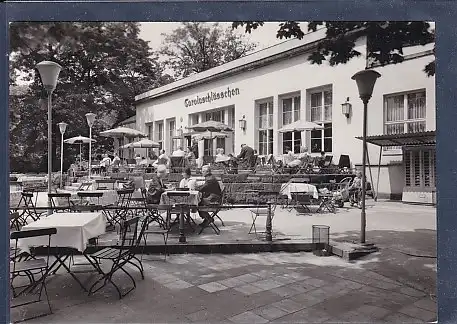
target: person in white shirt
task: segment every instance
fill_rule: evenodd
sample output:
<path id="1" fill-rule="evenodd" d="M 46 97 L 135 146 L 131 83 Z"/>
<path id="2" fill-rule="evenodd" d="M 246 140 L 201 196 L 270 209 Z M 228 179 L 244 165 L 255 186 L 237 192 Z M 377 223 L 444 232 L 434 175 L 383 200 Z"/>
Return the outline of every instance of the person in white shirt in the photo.
<path id="1" fill-rule="evenodd" d="M 116 152 L 112 161 L 113 166 L 118 167 L 120 165 L 121 161 L 117 153 Z"/>
<path id="2" fill-rule="evenodd" d="M 156 169 L 158 166 L 159 165 L 164 165 L 168 168 L 170 164 L 170 158 L 166 155 L 165 150 L 160 150 L 160 154 L 157 161 L 154 162 L 153 165 Z"/>
<path id="3" fill-rule="evenodd" d="M 180 188 L 189 188 L 190 190 L 189 184 L 190 186 L 191 180 L 191 170 L 190 168 L 186 168 L 182 174 L 183 178 L 180 182 L 179 187 Z"/>
<path id="4" fill-rule="evenodd" d="M 136 154 L 135 158 L 136 164 L 137 165 L 139 165 L 142 160 L 141 156 L 139 155 L 141 154 Z"/>
<path id="5" fill-rule="evenodd" d="M 174 157 L 183 157 L 185 156 L 185 152 L 183 151 L 182 147 L 178 147 L 178 149 L 173 152 L 172 155 Z"/>
<path id="6" fill-rule="evenodd" d="M 101 171 L 105 173 L 107 170 L 107 169 L 111 164 L 111 160 L 107 154 L 105 154 L 103 159 L 102 159 L 100 163 Z"/>

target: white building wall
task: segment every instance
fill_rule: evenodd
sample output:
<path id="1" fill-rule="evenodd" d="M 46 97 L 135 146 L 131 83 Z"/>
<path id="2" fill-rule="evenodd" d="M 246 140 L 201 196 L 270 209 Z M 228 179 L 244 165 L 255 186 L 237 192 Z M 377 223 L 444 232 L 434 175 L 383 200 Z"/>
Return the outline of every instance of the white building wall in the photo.
<path id="1" fill-rule="evenodd" d="M 362 54 L 346 63 L 333 67 L 325 63 L 321 65 L 314 65 L 308 62 L 307 55 L 290 57 L 267 66 L 203 84 L 139 103 L 137 109 L 137 128 L 147 133 L 146 123 L 153 121 L 165 121 L 170 118 L 176 118 L 176 128 L 189 126 L 189 115 L 223 107 L 235 105 L 235 153 L 239 153 L 240 145 L 244 143 L 257 148 L 255 101 L 272 97 L 273 103 L 274 154 L 281 154 L 280 136 L 277 131 L 281 126 L 281 101 L 279 97 L 284 94 L 301 92 L 301 118 L 304 119 L 309 106 L 307 90 L 331 84 L 333 95 L 332 124 L 333 128 L 333 149 L 334 163 L 338 163 L 340 154 L 349 154 L 353 165 L 361 164 L 362 156 L 362 141 L 355 138 L 362 135 L 363 113 L 363 104 L 359 98 L 356 83 L 351 79 L 352 75 L 366 67 L 365 46 L 365 39 L 359 39 L 355 49 Z M 384 95 L 413 90 L 426 89 L 427 115 L 427 130 L 435 130 L 435 78 L 428 78 L 423 71 L 425 65 L 432 60 L 432 55 L 406 61 L 400 64 L 373 68 L 382 75 L 377 81 L 368 109 L 368 135 L 380 135 L 384 133 Z M 399 191 L 403 186 L 402 168 L 398 164 L 402 159 L 401 155 L 390 156 L 383 154 L 379 188 L 379 192 Z M 219 92 L 229 89 L 239 89 L 239 95 L 185 107 L 185 100 L 205 96 L 210 91 Z M 369 144 L 369 158 L 372 165 L 377 166 L 379 157 L 379 148 Z M 352 107 L 352 113 L 349 119 L 341 113 L 341 105 L 348 97 Z M 247 122 L 246 132 L 239 129 L 238 121 L 244 115 Z M 417 52 L 432 48 L 433 45 L 425 47 L 415 47 L 407 50 L 411 52 Z M 376 186 L 377 171 L 373 168 L 374 185 Z M 389 172 L 387 164 L 398 162 Z M 167 132 L 164 140 L 168 143 Z"/>

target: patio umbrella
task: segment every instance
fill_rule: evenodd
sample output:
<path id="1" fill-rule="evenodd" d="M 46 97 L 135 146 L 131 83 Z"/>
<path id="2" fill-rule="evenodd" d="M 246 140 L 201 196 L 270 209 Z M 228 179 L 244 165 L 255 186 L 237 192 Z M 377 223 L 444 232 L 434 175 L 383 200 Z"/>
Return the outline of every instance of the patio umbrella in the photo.
<path id="1" fill-rule="evenodd" d="M 197 132 L 209 132 L 210 134 L 209 138 L 211 139 L 212 137 L 212 133 L 219 132 L 228 132 L 233 131 L 233 129 L 227 125 L 223 123 L 211 120 L 208 121 L 189 126 L 186 128 L 191 129 Z M 211 150 L 210 152 L 212 152 L 212 144 L 210 140 Z"/>
<path id="2" fill-rule="evenodd" d="M 124 137 L 131 138 L 141 137 L 143 138 L 148 136 L 148 135 L 140 131 L 131 128 L 123 127 L 119 127 L 112 129 L 101 132 L 100 131 L 100 135 L 105 137 L 120 138 Z"/>
<path id="3" fill-rule="evenodd" d="M 316 123 L 303 120 L 300 120 L 284 126 L 281 129 L 277 130 L 281 133 L 296 131 L 314 130 L 319 129 L 323 129 L 325 128 L 321 125 Z"/>
<path id="4" fill-rule="evenodd" d="M 82 159 L 81 148 L 82 144 L 86 144 L 90 143 L 91 139 L 87 137 L 84 137 L 80 135 L 75 137 L 74 137 L 64 140 L 64 143 L 69 144 L 79 144 L 80 148 L 80 163 L 82 163 Z M 92 139 L 92 143 L 97 142 L 93 139 Z"/>
<path id="5" fill-rule="evenodd" d="M 208 132 L 205 132 L 201 133 L 196 133 L 192 134 L 192 137 L 199 141 L 205 139 L 223 138 L 227 138 L 228 136 L 228 134 L 227 133 L 215 132 L 216 133 Z"/>
<path id="6" fill-rule="evenodd" d="M 100 133 L 101 136 L 115 138 L 134 138 L 138 137 L 143 138 L 148 136 L 148 135 L 135 129 L 130 128 L 126 127 L 119 127 L 112 129 L 101 132 Z"/>
<path id="7" fill-rule="evenodd" d="M 160 144 L 151 140 L 147 139 L 142 139 L 142 140 L 135 142 L 129 143 L 121 147 L 124 148 L 159 148 L 160 146 Z"/>

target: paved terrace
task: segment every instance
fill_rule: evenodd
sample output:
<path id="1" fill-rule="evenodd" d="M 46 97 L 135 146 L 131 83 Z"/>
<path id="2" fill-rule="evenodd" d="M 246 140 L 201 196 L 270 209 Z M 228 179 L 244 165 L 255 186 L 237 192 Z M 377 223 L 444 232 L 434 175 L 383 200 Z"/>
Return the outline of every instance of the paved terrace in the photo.
<path id="1" fill-rule="evenodd" d="M 124 299 L 118 300 L 114 289 L 108 287 L 89 298 L 67 274 L 58 274 L 49 279 L 48 289 L 55 314 L 30 321 L 51 323 L 72 322 L 147 322 L 162 323 L 195 322 L 225 323 L 368 322 L 401 322 L 412 323 L 436 320 L 436 305 L 434 299 L 436 284 L 436 212 L 433 207 L 415 206 L 389 202 L 369 202 L 367 213 L 367 240 L 380 246 L 380 251 L 353 262 L 347 262 L 337 257 L 318 257 L 310 253 L 273 253 L 214 255 L 202 254 L 172 255 L 164 261 L 163 256 L 144 255 L 145 280 L 138 279 L 139 286 Z M 275 239 L 310 240 L 312 224 L 325 224 L 331 226 L 331 238 L 336 241 L 351 241 L 359 236 L 360 210 L 353 208 L 342 208 L 335 214 L 323 214 L 301 215 L 277 208 L 274 220 Z M 219 237 L 209 230 L 201 236 L 193 234 L 188 237 L 188 242 L 229 242 L 233 240 L 257 241 L 256 237 L 247 234 L 251 218 L 248 210 L 230 210 L 221 213 L 226 223 Z M 12 310 L 13 321 L 46 311 L 46 304 L 38 304 L 25 308 Z M 89 274 L 77 274 L 89 282 L 94 278 Z M 119 273 L 116 281 L 128 283 Z M 170 237 L 169 242 L 177 241 L 177 234 Z"/>

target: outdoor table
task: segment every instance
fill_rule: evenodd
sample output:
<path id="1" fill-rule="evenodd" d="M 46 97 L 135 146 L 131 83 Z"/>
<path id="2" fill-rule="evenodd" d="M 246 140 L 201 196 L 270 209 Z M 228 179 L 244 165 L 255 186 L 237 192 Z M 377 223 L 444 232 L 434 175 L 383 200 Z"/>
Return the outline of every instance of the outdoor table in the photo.
<path id="1" fill-rule="evenodd" d="M 161 194 L 160 205 L 168 205 L 172 206 L 181 204 L 181 206 L 197 207 L 201 199 L 201 195 L 199 191 L 192 190 L 186 191 L 169 190 Z M 190 213 L 183 215 L 186 213 L 182 212 L 180 213 L 179 228 L 180 235 L 179 242 L 185 242 L 184 228 L 185 218 L 186 217 L 189 224 L 191 223 L 190 217 Z M 184 193 L 188 193 L 188 196 L 178 197 L 174 196 L 173 198 L 169 198 L 168 195 L 170 193 L 176 193 L 180 194 Z M 166 223 L 168 226 L 170 219 L 171 215 L 168 210 Z"/>
<path id="2" fill-rule="evenodd" d="M 95 238 L 105 233 L 106 223 L 106 219 L 102 212 L 94 212 L 92 213 L 54 213 L 46 217 L 27 225 L 23 226 L 22 230 L 32 230 L 48 228 L 57 228 L 57 233 L 51 237 L 51 252 L 56 259 L 49 269 L 50 273 L 57 271 L 62 266 L 78 283 L 82 287 L 85 292 L 87 289 L 65 263 L 74 253 L 70 252 L 75 250 L 81 252 L 83 255 L 95 269 L 97 269 L 90 258 L 85 253 L 86 248 L 90 239 Z M 25 239 L 19 240 L 19 246 L 22 250 L 29 251 L 30 247 L 47 246 L 48 242 L 46 237 L 34 237 Z"/>
<path id="3" fill-rule="evenodd" d="M 319 193 L 316 187 L 316 186 L 310 184 L 302 183 L 284 183 L 286 184 L 282 184 L 281 188 L 280 193 L 287 196 L 290 201 L 292 198 L 291 193 L 294 192 L 304 192 L 312 194 L 314 199 L 319 199 Z"/>
<path id="4" fill-rule="evenodd" d="M 71 193 L 71 200 L 75 203 L 79 203 L 81 202 L 81 198 L 79 197 L 78 193 L 88 193 L 89 195 L 92 193 L 96 196 L 101 194 L 103 195 L 99 198 L 95 197 L 96 198 L 88 197 L 89 202 L 92 203 L 98 204 L 104 206 L 112 204 L 114 204 L 118 199 L 117 191 L 115 190 L 91 190 L 77 191 L 61 190 L 57 190 L 58 193 Z M 93 200 L 96 199 L 96 201 Z"/>

